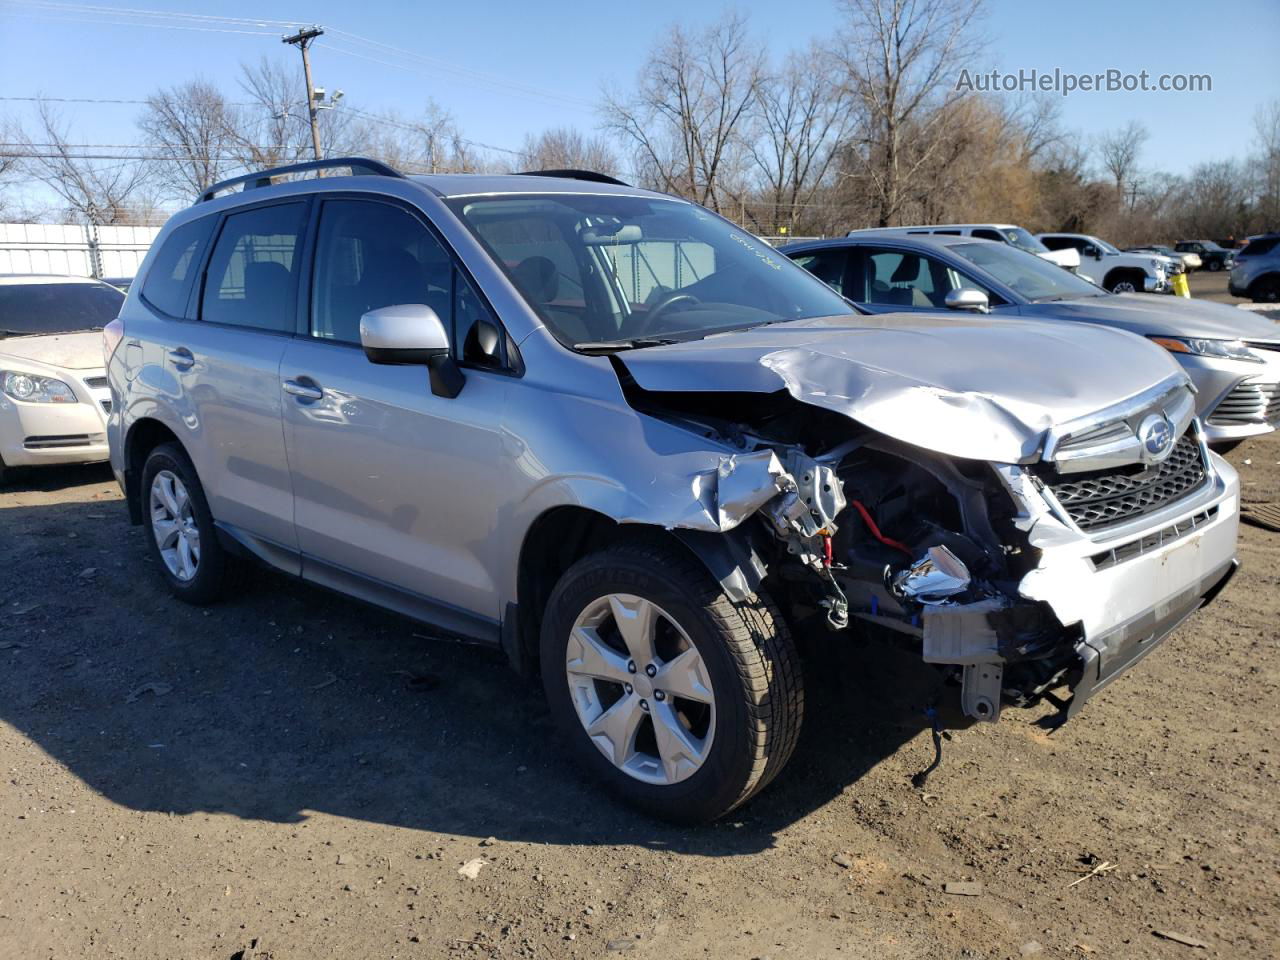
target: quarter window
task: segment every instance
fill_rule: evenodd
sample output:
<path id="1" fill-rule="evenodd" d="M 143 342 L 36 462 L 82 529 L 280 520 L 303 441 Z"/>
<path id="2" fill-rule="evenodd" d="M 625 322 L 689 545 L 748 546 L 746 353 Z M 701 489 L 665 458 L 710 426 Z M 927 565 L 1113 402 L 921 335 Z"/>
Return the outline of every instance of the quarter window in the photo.
<path id="1" fill-rule="evenodd" d="M 204 321 L 282 332 L 293 332 L 296 324 L 297 250 L 306 220 L 306 203 L 288 203 L 261 207 L 228 216 L 213 250 L 206 276 L 200 316 Z"/>
<path id="2" fill-rule="evenodd" d="M 171 317 L 184 318 L 188 316 L 187 306 L 193 278 L 198 269 L 215 222 L 216 217 L 203 217 L 174 229 L 158 251 L 156 258 L 148 272 L 142 288 L 142 296 L 154 308 Z"/>

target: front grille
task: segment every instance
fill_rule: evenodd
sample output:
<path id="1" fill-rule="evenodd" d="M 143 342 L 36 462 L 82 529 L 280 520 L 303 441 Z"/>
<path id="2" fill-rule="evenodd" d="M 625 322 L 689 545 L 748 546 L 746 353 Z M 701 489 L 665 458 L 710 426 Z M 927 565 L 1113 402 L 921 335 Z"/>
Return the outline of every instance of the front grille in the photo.
<path id="1" fill-rule="evenodd" d="M 1210 425 L 1221 426 L 1234 426 L 1264 423 L 1275 424 L 1280 422 L 1280 383 L 1262 383 L 1254 381 L 1245 381 L 1235 387 L 1217 406 L 1207 420 Z"/>
<path id="2" fill-rule="evenodd" d="M 110 414 L 112 407 L 112 403 L 110 399 L 104 399 L 99 402 L 104 412 Z"/>
<path id="3" fill-rule="evenodd" d="M 109 382 L 105 376 L 96 376 L 83 378 L 83 382 L 92 389 L 106 388 Z"/>
<path id="4" fill-rule="evenodd" d="M 1194 492 L 1207 482 L 1208 474 L 1200 446 L 1189 430 L 1177 442 L 1167 459 L 1151 468 L 1139 465 L 1075 476 L 1072 480 L 1048 484 L 1049 488 L 1075 524 L 1083 530 L 1093 531 L 1149 514 Z"/>

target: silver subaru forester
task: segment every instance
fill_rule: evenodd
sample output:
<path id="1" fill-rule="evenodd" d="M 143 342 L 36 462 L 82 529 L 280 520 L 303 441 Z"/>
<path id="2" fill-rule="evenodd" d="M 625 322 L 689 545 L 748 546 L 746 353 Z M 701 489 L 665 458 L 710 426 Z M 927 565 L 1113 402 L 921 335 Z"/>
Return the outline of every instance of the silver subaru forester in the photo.
<path id="1" fill-rule="evenodd" d="M 805 701 L 794 637 L 810 630 L 895 639 L 934 666 L 969 719 L 994 722 L 1004 705 L 1054 704 L 1064 720 L 1223 588 L 1235 568 L 1239 483 L 1232 468 L 1205 447 L 1187 377 L 1163 350 L 1121 330 L 947 314 L 864 316 L 826 285 L 749 234 L 697 205 L 591 174 L 403 176 L 376 162 L 349 158 L 274 170 L 218 185 L 163 228 L 108 335 L 111 463 L 173 594 L 195 604 L 215 600 L 232 566 L 250 559 L 502 649 L 516 669 L 541 675 L 552 713 L 580 759 L 637 805 L 671 819 L 706 821 L 741 805 L 780 772 L 795 747 Z M 311 180 L 294 176 L 322 165 L 351 172 Z"/>

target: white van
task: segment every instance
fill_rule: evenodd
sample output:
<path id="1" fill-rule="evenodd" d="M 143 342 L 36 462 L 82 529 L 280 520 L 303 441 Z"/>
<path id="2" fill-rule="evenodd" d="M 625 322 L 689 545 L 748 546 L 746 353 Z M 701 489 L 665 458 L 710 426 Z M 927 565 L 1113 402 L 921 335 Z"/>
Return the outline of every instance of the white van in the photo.
<path id="1" fill-rule="evenodd" d="M 879 233 L 906 234 L 929 234 L 972 237 L 1004 243 L 1039 256 L 1070 270 L 1078 268 L 1081 262 L 1079 251 L 1074 249 L 1051 250 L 1027 230 L 1017 225 L 984 223 L 986 224 L 948 224 L 861 229 L 848 231 L 848 236 Z"/>

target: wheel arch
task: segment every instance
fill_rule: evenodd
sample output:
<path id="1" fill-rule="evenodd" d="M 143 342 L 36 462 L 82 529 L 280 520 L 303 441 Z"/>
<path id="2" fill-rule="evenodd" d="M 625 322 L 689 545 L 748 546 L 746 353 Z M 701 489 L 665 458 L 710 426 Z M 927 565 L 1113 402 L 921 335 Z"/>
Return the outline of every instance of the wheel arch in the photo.
<path id="1" fill-rule="evenodd" d="M 738 602 L 753 595 L 765 576 L 766 567 L 745 524 L 725 533 L 670 529 L 646 523 L 620 522 L 599 511 L 579 505 L 563 505 L 550 508 L 539 515 L 528 528 L 519 549 L 515 602 L 507 604 L 502 626 L 502 646 L 511 665 L 521 673 L 536 673 L 543 616 L 551 593 L 565 572 L 582 557 L 622 542 L 666 542 L 690 553 L 725 590 L 731 599 Z"/>
<path id="2" fill-rule="evenodd" d="M 1145 274 L 1140 268 L 1128 266 L 1114 268 L 1105 275 L 1103 283 L 1104 288 L 1110 290 L 1115 283 L 1123 279 L 1128 279 L 1134 282 L 1141 293 L 1145 282 Z"/>
<path id="3" fill-rule="evenodd" d="M 129 428 L 124 447 L 125 494 L 131 522 L 135 525 L 141 524 L 143 520 L 139 495 L 143 467 L 151 451 L 161 444 L 172 442 L 185 449 L 177 435 L 160 420 L 145 416 L 137 421 Z"/>

